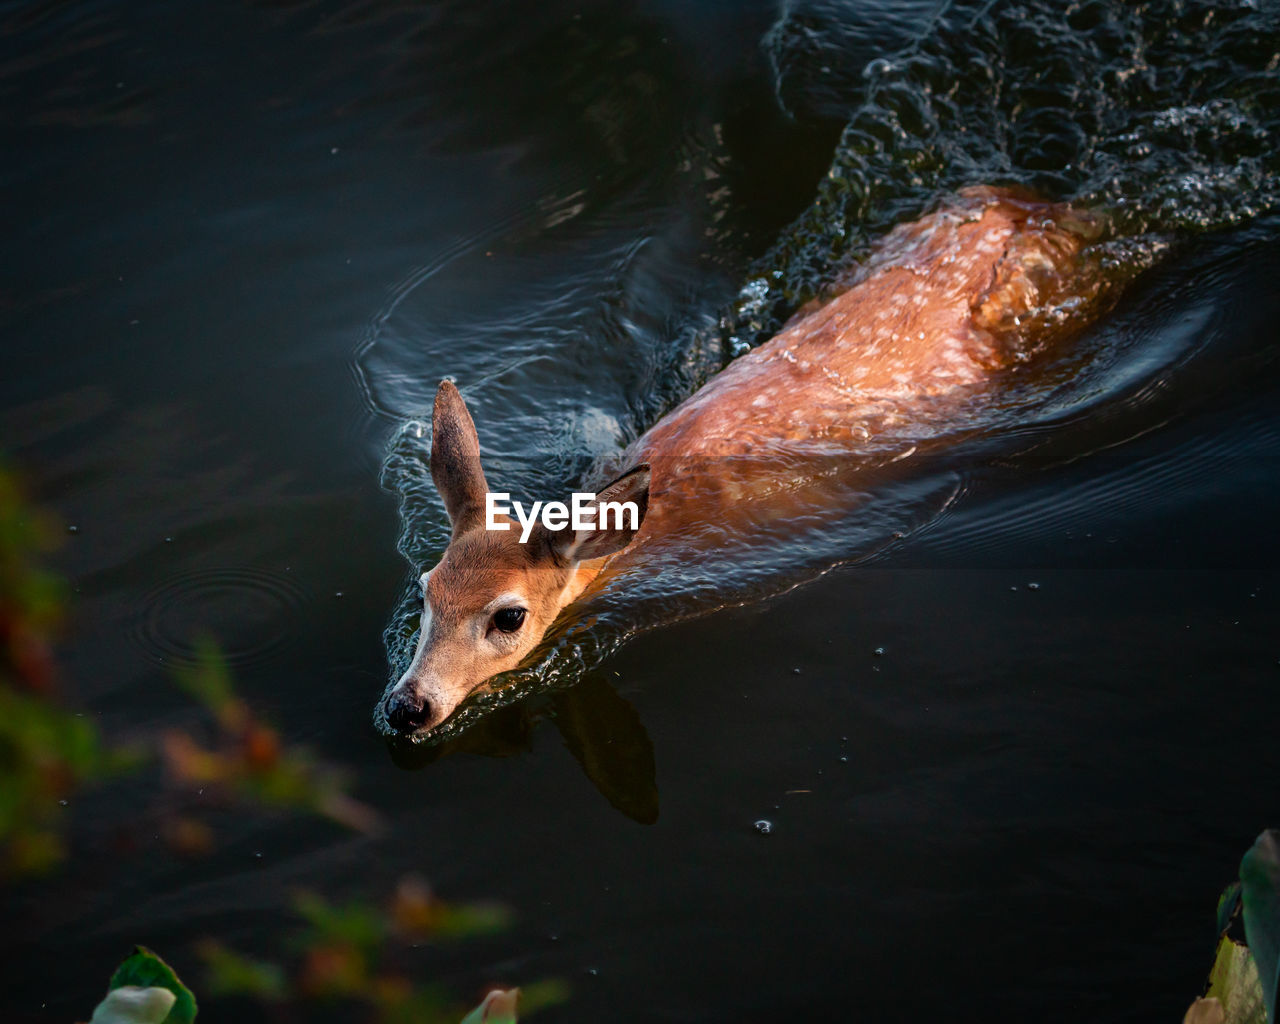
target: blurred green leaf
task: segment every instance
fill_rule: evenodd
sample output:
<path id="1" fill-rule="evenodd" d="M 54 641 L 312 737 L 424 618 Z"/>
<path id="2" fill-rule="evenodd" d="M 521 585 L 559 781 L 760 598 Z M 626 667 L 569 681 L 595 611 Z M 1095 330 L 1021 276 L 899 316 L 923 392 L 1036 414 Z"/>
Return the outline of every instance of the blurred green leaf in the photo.
<path id="1" fill-rule="evenodd" d="M 1246 936 L 1255 960 L 1267 1010 L 1267 1018 L 1272 1024 L 1276 1022 L 1278 994 L 1277 988 L 1280 983 L 1280 830 L 1268 830 L 1259 835 L 1253 847 L 1245 854 L 1240 867 Z"/>
<path id="2" fill-rule="evenodd" d="M 176 1001 L 176 997 L 168 988 L 152 987 L 124 986 L 111 991 L 97 1006 L 89 1024 L 164 1024 Z"/>
<path id="3" fill-rule="evenodd" d="M 61 862 L 66 854 L 61 836 L 57 832 L 28 825 L 10 834 L 8 845 L 8 868 L 17 875 L 36 875 L 45 873 Z"/>
<path id="4" fill-rule="evenodd" d="M 110 991 L 131 985 L 142 988 L 160 987 L 169 990 L 177 999 L 164 1019 L 164 1024 L 192 1024 L 196 1017 L 197 1007 L 194 996 L 179 979 L 171 967 L 153 952 L 142 946 L 137 946 L 134 954 L 123 962 L 113 975 L 109 984 Z"/>
<path id="5" fill-rule="evenodd" d="M 434 928 L 437 934 L 447 937 L 466 937 L 496 933 L 510 927 L 512 916 L 507 907 L 496 903 L 476 903 L 472 904 L 444 904 L 440 907 Z"/>
<path id="6" fill-rule="evenodd" d="M 185 691 L 214 714 L 224 726 L 230 727 L 238 723 L 239 702 L 235 694 L 230 673 L 219 647 L 209 634 L 203 634 L 194 639 L 195 659 L 194 664 L 179 668 L 175 673 L 176 680 Z"/>
<path id="7" fill-rule="evenodd" d="M 1237 880 L 1227 887 L 1220 896 L 1217 911 L 1217 926 L 1219 935 L 1227 930 L 1240 907 L 1242 885 Z"/>
<path id="8" fill-rule="evenodd" d="M 31 874 L 46 870 L 62 859 L 62 845 L 59 834 L 63 808 L 62 800 L 84 782 L 102 777 L 116 764 L 105 756 L 92 722 L 56 706 L 45 697 L 0 684 L 0 808 L 0 868 L 19 874 Z"/>
<path id="9" fill-rule="evenodd" d="M 173 777 L 187 786 L 224 785 L 246 802 L 277 808 L 303 808 L 358 831 L 373 833 L 380 827 L 381 820 L 373 809 L 347 794 L 344 774 L 311 756 L 305 749 L 286 746 L 276 729 L 254 715 L 248 704 L 235 695 L 233 681 L 216 644 L 206 636 L 198 640 L 196 664 L 178 672 L 178 683 L 214 714 L 220 730 L 216 748 L 208 749 L 183 731 L 172 731 L 164 737 L 161 749 Z"/>
<path id="10" fill-rule="evenodd" d="M 93 721 L 60 707 L 56 701 L 56 674 L 52 651 L 53 632 L 61 621 L 66 595 L 65 583 L 39 566 L 37 557 L 54 546 L 59 534 L 52 520 L 28 504 L 14 476 L 0 460 L 0 874 L 26 875 L 47 871 L 61 861 L 65 852 L 61 834 L 66 798 L 80 786 L 121 768 L 120 760 L 104 748 Z"/>
<path id="11" fill-rule="evenodd" d="M 372 1001 L 377 1007 L 379 1024 L 440 1024 L 457 1021 L 464 1011 L 456 999 L 439 986 L 412 986 L 402 979 L 383 978 L 372 995 Z"/>
<path id="12" fill-rule="evenodd" d="M 502 990 L 497 988 L 487 994 L 482 1003 L 463 1018 L 462 1024 L 514 1024 L 517 1020 L 517 1004 L 520 993 L 519 989 Z"/>
<path id="13" fill-rule="evenodd" d="M 309 934 L 304 938 L 308 945 L 332 943 L 349 945 L 366 952 L 374 951 L 384 942 L 388 929 L 387 922 L 377 908 L 360 902 L 353 902 L 341 907 L 329 904 L 316 894 L 304 891 L 297 894 L 294 901 L 295 909 L 309 926 Z"/>
<path id="14" fill-rule="evenodd" d="M 200 944 L 197 949 L 207 968 L 206 987 L 209 995 L 247 995 L 267 1000 L 280 1000 L 287 997 L 289 988 L 283 969 L 277 964 L 256 960 L 238 953 L 215 941 L 209 940 Z"/>
<path id="15" fill-rule="evenodd" d="M 93 719 L 58 706 L 51 641 L 65 608 L 66 584 L 40 568 L 37 556 L 60 540 L 60 529 L 27 505 L 14 479 L 0 463 L 0 870 L 27 872 L 49 868 L 64 857 L 61 826 L 67 799 L 81 784 L 136 767 L 143 759 L 160 753 L 174 783 L 193 792 L 213 785 L 249 804 L 310 810 L 354 829 L 372 833 L 381 824 L 375 811 L 349 795 L 344 775 L 303 749 L 292 748 L 235 693 L 233 678 L 215 642 L 208 635 L 197 639 L 195 663 L 179 671 L 176 681 L 215 718 L 217 729 L 207 746 L 180 729 L 147 738 L 136 749 L 107 746 Z M 436 899 L 426 884 L 410 880 L 389 909 L 356 902 L 337 907 L 308 892 L 297 897 L 296 909 L 306 923 L 295 971 L 244 956 L 211 940 L 200 946 L 213 994 L 241 994 L 262 1000 L 348 997 L 362 1002 L 380 1024 L 423 1024 L 458 1019 L 463 1010 L 442 987 L 412 984 L 383 954 L 393 934 L 402 945 L 419 937 L 471 936 L 505 928 L 510 914 L 497 904 L 453 905 Z M 196 999 L 167 964 L 142 946 L 112 976 L 109 993 L 94 1011 L 93 1024 L 194 1024 Z M 170 810 L 160 828 L 179 852 L 197 852 L 212 842 L 208 826 Z M 467 1021 L 514 1022 L 516 990 L 492 992 Z M 564 1000 L 566 990 L 560 982 L 547 982 L 527 989 L 526 1010 Z"/>
<path id="16" fill-rule="evenodd" d="M 570 997 L 570 987 L 563 979 L 553 978 L 520 987 L 521 1010 L 526 1017 L 540 1010 L 567 1002 Z"/>

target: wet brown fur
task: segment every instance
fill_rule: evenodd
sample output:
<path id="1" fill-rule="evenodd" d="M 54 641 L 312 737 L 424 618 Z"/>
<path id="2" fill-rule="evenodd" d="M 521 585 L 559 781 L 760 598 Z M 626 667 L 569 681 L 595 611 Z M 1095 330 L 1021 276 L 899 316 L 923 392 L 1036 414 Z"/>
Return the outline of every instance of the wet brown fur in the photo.
<path id="1" fill-rule="evenodd" d="M 557 554 L 558 542 L 543 535 L 522 546 L 518 530 L 489 533 L 482 523 L 485 485 L 473 423 L 456 388 L 446 380 L 440 388 L 433 417 L 432 473 L 455 527 L 451 544 L 427 584 L 434 621 L 430 650 L 421 651 L 400 686 L 429 687 L 441 704 L 432 726 L 493 674 L 512 668 L 534 647 L 562 609 L 619 567 L 643 564 L 650 546 L 685 537 L 691 525 L 734 520 L 745 502 L 772 504 L 784 520 L 800 487 L 797 454 L 841 455 L 854 461 L 874 449 L 903 453 L 942 435 L 960 406 L 988 393 L 1004 372 L 1036 355 L 1098 314 L 1109 292 L 1087 247 L 1102 231 L 1097 220 L 1061 204 L 1044 203 L 1008 190 L 977 188 L 964 191 L 946 207 L 886 235 L 866 262 L 843 276 L 824 303 L 803 309 L 771 341 L 738 359 L 627 449 L 626 464 L 650 463 L 643 481 L 651 509 L 634 544 L 629 533 L 616 546 L 629 545 L 620 557 L 587 558 L 570 567 Z M 528 610 L 526 623 L 507 656 L 493 657 L 475 635 L 479 614 L 498 594 L 519 592 Z"/>

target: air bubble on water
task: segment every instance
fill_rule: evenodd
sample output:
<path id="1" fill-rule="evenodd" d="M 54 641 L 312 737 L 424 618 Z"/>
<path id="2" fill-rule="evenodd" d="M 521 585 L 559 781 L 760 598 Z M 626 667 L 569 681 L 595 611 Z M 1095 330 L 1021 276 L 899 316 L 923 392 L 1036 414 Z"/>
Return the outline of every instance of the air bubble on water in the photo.
<path id="1" fill-rule="evenodd" d="M 766 819 L 761 819 L 754 822 L 754 827 L 758 833 L 762 835 L 767 835 L 771 834 L 773 827 L 772 822 Z"/>
<path id="2" fill-rule="evenodd" d="M 887 650 L 882 646 L 874 648 L 873 655 L 877 657 L 883 656 Z"/>
<path id="3" fill-rule="evenodd" d="M 67 526 L 67 532 L 73 534 L 78 533 L 79 529 L 77 525 L 72 524 Z"/>
<path id="4" fill-rule="evenodd" d="M 1041 586 L 1039 582 L 1031 582 L 1026 585 L 1029 590 L 1039 590 Z"/>

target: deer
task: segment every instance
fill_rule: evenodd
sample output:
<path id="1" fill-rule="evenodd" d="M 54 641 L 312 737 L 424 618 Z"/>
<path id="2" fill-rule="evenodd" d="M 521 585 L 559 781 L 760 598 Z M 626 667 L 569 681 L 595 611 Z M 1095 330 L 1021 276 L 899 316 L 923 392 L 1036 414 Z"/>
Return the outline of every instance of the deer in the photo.
<path id="1" fill-rule="evenodd" d="M 631 503 L 638 515 L 614 517 L 590 529 L 515 522 L 493 509 L 474 422 L 455 383 L 441 381 L 433 405 L 430 472 L 450 522 L 451 536 L 439 562 L 419 577 L 424 609 L 412 663 L 384 695 L 379 712 L 395 736 L 426 738 L 495 677 L 520 666 L 552 626 L 590 591 L 624 585 L 636 572 L 659 571 L 662 550 L 715 536 L 747 515 L 785 525 L 812 507 L 814 487 L 833 464 L 854 478 L 946 442 L 963 411 L 992 398 L 1013 370 L 1032 363 L 1100 315 L 1113 291 L 1095 245 L 1106 229 L 1103 216 L 1006 188 L 979 186 L 961 190 L 915 221 L 899 225 L 874 244 L 865 259 L 834 279 L 826 294 L 800 308 L 772 339 L 735 359 L 625 449 L 614 463 L 622 472 L 593 494 L 595 505 Z"/>

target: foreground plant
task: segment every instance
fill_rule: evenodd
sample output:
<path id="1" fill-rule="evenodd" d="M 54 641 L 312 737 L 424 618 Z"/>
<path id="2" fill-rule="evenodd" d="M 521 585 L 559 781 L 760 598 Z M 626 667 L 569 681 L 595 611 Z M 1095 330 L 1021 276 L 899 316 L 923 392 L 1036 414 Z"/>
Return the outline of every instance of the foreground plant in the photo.
<path id="1" fill-rule="evenodd" d="M 215 941 L 204 942 L 198 950 L 208 969 L 208 991 L 220 995 L 247 995 L 264 1002 L 300 1005 L 337 1002 L 365 1008 L 382 1024 L 457 1020 L 466 1008 L 437 986 L 416 984 L 407 961 L 411 950 L 425 942 L 448 941 L 490 934 L 505 928 L 511 917 L 506 908 L 494 903 L 457 904 L 443 901 L 418 877 L 403 878 L 387 905 L 358 901 L 335 905 L 312 892 L 297 893 L 293 905 L 301 924 L 293 944 L 299 953 L 289 965 L 248 957 Z M 517 995 L 525 1013 L 565 1000 L 568 991 L 560 981 L 544 981 L 519 990 L 494 990 L 464 1019 L 469 1024 L 515 1020 Z"/>
<path id="2" fill-rule="evenodd" d="M 167 767 L 173 785 L 158 827 L 181 853 L 201 853 L 212 847 L 212 834 L 202 822 L 171 810 L 210 788 L 248 806 L 296 809 L 318 814 L 349 828 L 370 833 L 379 826 L 375 812 L 349 795 L 342 774 L 301 749 L 289 745 L 234 692 L 231 677 L 213 640 L 199 640 L 195 665 L 179 673 L 178 682 L 211 712 L 216 731 L 214 747 L 205 747 L 185 731 L 173 730 L 126 748 L 103 739 L 93 722 L 67 705 L 58 683 L 52 642 L 66 615 L 66 584 L 41 566 L 43 558 L 56 546 L 60 532 L 53 520 L 28 502 L 13 475 L 0 463 L 0 877 L 46 873 L 65 858 L 65 809 L 73 793 L 159 757 Z"/>
<path id="3" fill-rule="evenodd" d="M 51 869 L 64 858 L 65 808 L 73 792 L 155 757 L 166 767 L 170 784 L 157 825 L 181 853 L 204 853 L 213 846 L 213 833 L 203 822 L 173 808 L 220 795 L 238 806 L 319 814 L 349 828 L 370 833 L 380 825 L 375 811 L 350 796 L 342 773 L 300 748 L 290 745 L 235 692 L 230 674 L 213 640 L 199 640 L 195 664 L 179 674 L 177 682 L 209 713 L 211 728 L 202 743 L 185 730 L 170 730 L 129 750 L 104 742 L 93 722 L 61 704 L 52 643 L 65 612 L 65 584 L 39 564 L 57 540 L 58 528 L 24 499 L 13 476 L 0 464 L 0 878 Z M 304 925 L 298 940 L 302 958 L 289 966 L 247 958 L 211 940 L 200 946 L 213 993 L 242 994 L 286 1006 L 343 998 L 363 1005 L 377 1022 L 427 1024 L 458 1021 L 465 1009 L 436 988 L 415 985 L 401 963 L 410 943 L 488 933 L 506 925 L 507 911 L 493 904 L 455 905 L 438 900 L 421 880 L 406 879 L 387 908 L 355 903 L 338 907 L 311 893 L 298 894 L 294 906 Z M 93 1012 L 92 1024 L 193 1024 L 198 1009 L 194 997 L 167 963 L 140 946 L 113 974 L 107 995 Z M 494 989 L 466 1018 L 467 1024 L 515 1022 L 519 990 Z M 525 1012 L 565 997 L 560 985 L 534 985 L 524 997 Z"/>
<path id="4" fill-rule="evenodd" d="M 197 1014 L 196 999 L 170 966 L 150 950 L 140 946 L 115 971 L 109 983 L 107 995 L 94 1011 L 90 1024 L 192 1024 Z"/>
<path id="5" fill-rule="evenodd" d="M 47 871 L 64 858 L 63 827 L 67 799 L 78 787 L 111 774 L 129 759 L 102 743 L 93 724 L 62 705 L 51 644 L 63 620 L 66 588 L 59 578 L 41 568 L 41 558 L 56 546 L 58 532 L 53 522 L 26 501 L 14 476 L 0 463 L 0 875 L 25 875 Z"/>
<path id="6" fill-rule="evenodd" d="M 1276 1024 L 1280 982 L 1280 830 L 1263 831 L 1241 862 L 1240 880 L 1226 890 L 1219 903 L 1219 943 L 1205 996 L 1196 1000 L 1187 1012 L 1183 1024 Z"/>
<path id="7" fill-rule="evenodd" d="M 184 730 L 170 730 L 161 737 L 160 751 L 172 779 L 181 786 L 203 789 L 214 786 L 242 800 L 267 807 L 290 808 L 318 814 L 356 831 L 375 832 L 381 824 L 375 811 L 349 795 L 343 773 L 320 761 L 301 748 L 285 745 L 278 732 L 260 717 L 234 691 L 231 676 L 216 644 L 208 637 L 198 639 L 196 664 L 178 672 L 177 682 L 211 713 L 216 731 L 214 746 L 205 747 Z"/>
<path id="8" fill-rule="evenodd" d="M 194 1024 L 199 1010 L 195 997 L 170 966 L 149 949 L 140 946 L 114 971 L 106 995 L 96 1008 L 88 1024 Z M 360 973 L 344 975 L 332 975 L 353 987 L 343 993 L 355 997 L 374 1011 L 376 1020 L 388 1024 L 453 1024 L 462 1012 L 426 990 L 416 990 L 402 979 L 372 978 Z M 205 957 L 211 968 L 210 988 L 271 999 L 276 1002 L 299 1001 L 281 969 L 255 963 L 218 947 L 206 947 Z M 463 1024 L 515 1024 L 521 989 L 491 989 L 480 1004 L 460 1019 Z M 534 987 L 524 999 L 526 1013 L 562 998 L 562 994 L 545 984 Z M 323 908 L 324 917 L 333 917 L 333 908 Z M 330 921 L 323 930 L 329 930 L 335 922 Z M 338 930 L 345 933 L 347 925 L 340 925 Z"/>

